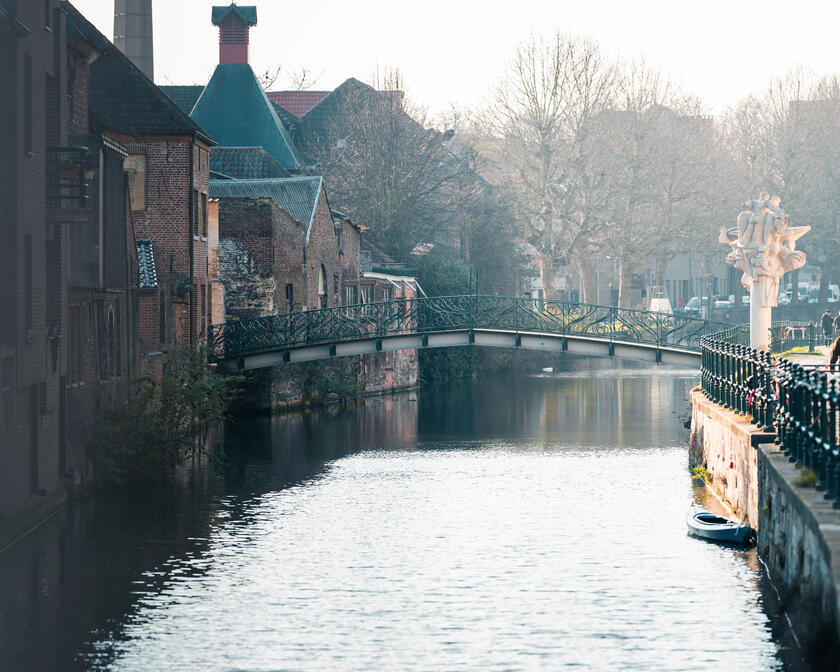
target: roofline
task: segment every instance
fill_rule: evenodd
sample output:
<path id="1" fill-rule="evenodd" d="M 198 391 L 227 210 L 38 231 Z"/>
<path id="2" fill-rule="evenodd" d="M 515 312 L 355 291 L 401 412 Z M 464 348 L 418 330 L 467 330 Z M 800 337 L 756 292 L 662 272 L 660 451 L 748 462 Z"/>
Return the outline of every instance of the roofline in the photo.
<path id="1" fill-rule="evenodd" d="M 171 107 L 174 112 L 186 121 L 185 128 L 182 134 L 195 138 L 199 138 L 211 147 L 218 144 L 159 87 L 140 70 L 131 59 L 127 56 L 111 42 L 69 0 L 62 0 L 62 6 L 70 21 L 74 21 L 74 12 L 94 33 L 94 37 L 100 38 L 107 52 L 94 47 L 104 55 L 122 59 L 129 67 L 134 69 L 146 86 L 150 93 L 156 91 L 160 94 L 159 101 L 162 105 Z M 84 37 L 86 42 L 90 43 L 91 37 L 83 30 L 86 26 L 75 26 Z M 68 6 L 72 11 L 67 11 Z"/>
<path id="2" fill-rule="evenodd" d="M 314 222 L 315 214 L 317 210 L 317 206 L 321 191 L 323 190 L 328 210 L 331 213 L 323 178 L 322 176 L 317 176 L 318 182 L 318 188 L 314 206 L 311 213 L 310 220 L 307 226 L 306 237 L 304 248 L 308 248 L 312 226 Z"/>

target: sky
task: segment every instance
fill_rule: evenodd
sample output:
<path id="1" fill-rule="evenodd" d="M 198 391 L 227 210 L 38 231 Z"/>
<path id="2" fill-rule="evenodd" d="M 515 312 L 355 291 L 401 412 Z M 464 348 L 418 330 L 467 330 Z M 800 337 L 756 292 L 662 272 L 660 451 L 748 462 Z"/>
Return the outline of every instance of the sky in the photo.
<path id="1" fill-rule="evenodd" d="M 627 60 L 642 59 L 669 74 L 684 92 L 701 97 L 709 113 L 718 113 L 749 93 L 761 93 L 773 78 L 801 65 L 821 75 L 840 70 L 840 47 L 835 36 L 840 17 L 840 3 L 809 0 L 792 1 L 714 0 L 695 2 L 648 0 L 515 1 L 429 0 L 408 3 L 401 0 L 322 0 L 307 2 L 287 0 L 251 0 L 239 4 L 256 4 L 259 24 L 251 30 L 251 63 L 257 74 L 282 66 L 281 76 L 273 89 L 288 88 L 284 75 L 304 67 L 320 78 L 312 89 L 329 91 L 350 76 L 371 83 L 377 70 L 400 68 L 408 96 L 435 115 L 451 108 L 477 108 L 488 101 L 518 41 L 532 32 L 550 34 L 555 30 L 596 39 L 607 54 Z M 158 84 L 206 84 L 218 60 L 218 31 L 210 23 L 211 6 L 227 2 L 215 0 L 153 0 L 155 47 L 155 79 Z M 75 6 L 109 38 L 113 37 L 113 0 L 73 0 Z"/>

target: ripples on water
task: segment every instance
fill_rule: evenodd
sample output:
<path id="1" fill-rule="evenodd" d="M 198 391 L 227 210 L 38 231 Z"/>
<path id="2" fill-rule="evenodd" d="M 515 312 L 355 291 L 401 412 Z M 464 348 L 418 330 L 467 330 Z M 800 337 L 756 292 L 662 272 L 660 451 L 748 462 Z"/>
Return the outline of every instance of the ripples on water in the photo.
<path id="1" fill-rule="evenodd" d="M 421 395 L 370 400 L 358 409 L 241 422 L 228 432 L 240 455 L 220 470 L 221 486 L 202 490 L 197 504 L 167 506 L 171 523 L 158 539 L 153 528 L 141 530 L 133 542 L 141 548 L 160 543 L 160 561 L 102 584 L 128 592 L 125 609 L 109 620 L 98 603 L 83 642 L 75 642 L 76 664 L 94 670 L 553 670 L 568 667 L 610 670 L 781 670 L 761 601 L 755 555 L 687 538 L 683 514 L 692 496 L 684 434 L 677 420 L 692 380 L 678 374 L 610 370 L 588 375 L 498 378 Z"/>

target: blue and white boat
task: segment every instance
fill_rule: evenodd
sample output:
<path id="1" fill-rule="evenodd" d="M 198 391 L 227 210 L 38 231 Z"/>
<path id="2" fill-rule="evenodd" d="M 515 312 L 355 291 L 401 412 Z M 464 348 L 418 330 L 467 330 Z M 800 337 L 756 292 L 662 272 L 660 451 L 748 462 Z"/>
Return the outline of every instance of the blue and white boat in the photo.
<path id="1" fill-rule="evenodd" d="M 689 534 L 714 541 L 735 544 L 748 544 L 754 539 L 754 531 L 748 524 L 720 516 L 696 504 L 692 504 L 686 514 L 686 521 Z"/>

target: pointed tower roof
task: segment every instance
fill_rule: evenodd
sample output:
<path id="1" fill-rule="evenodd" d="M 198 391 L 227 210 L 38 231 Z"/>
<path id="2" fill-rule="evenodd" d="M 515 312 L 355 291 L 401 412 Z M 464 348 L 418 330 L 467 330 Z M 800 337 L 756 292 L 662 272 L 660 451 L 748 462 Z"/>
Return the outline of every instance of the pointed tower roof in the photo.
<path id="1" fill-rule="evenodd" d="M 212 24 L 217 26 L 221 24 L 229 15 L 234 14 L 248 26 L 255 26 L 257 23 L 257 15 L 256 6 L 239 6 L 233 3 L 228 6 L 216 6 L 212 7 L 212 14 L 211 18 Z"/>
<path id="2" fill-rule="evenodd" d="M 249 64 L 219 64 L 210 81 L 195 104 L 191 115 L 192 119 L 210 134 L 220 146 L 237 147 L 262 147 L 278 161 L 286 170 L 300 170 L 303 166 L 303 160 L 287 131 L 264 92 Z"/>

